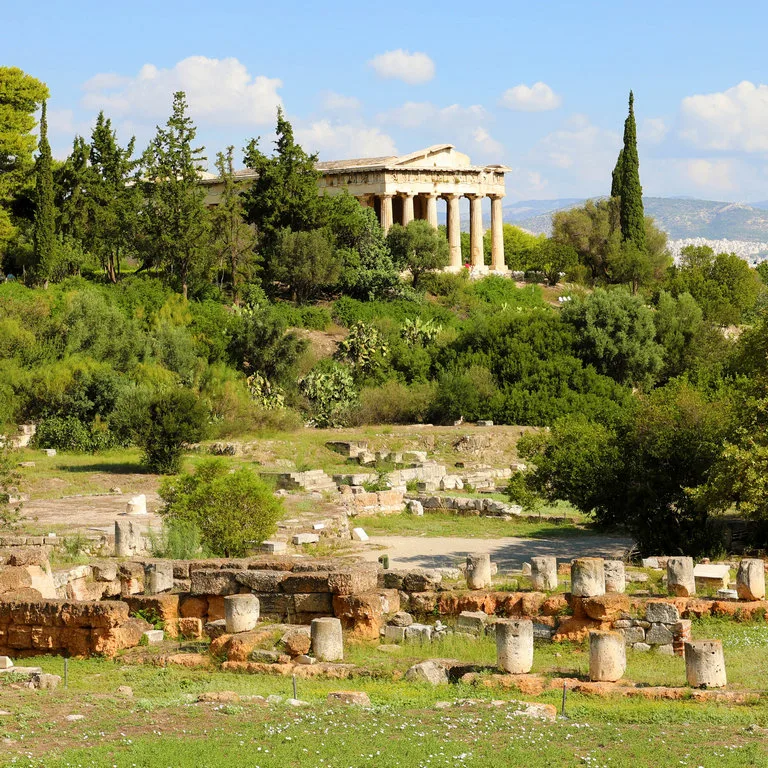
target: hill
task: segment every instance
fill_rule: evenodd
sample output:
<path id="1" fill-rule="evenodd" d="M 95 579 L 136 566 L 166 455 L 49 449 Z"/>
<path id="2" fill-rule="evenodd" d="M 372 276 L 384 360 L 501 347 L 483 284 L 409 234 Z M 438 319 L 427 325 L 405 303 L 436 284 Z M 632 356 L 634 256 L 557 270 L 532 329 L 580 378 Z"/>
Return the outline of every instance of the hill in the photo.
<path id="1" fill-rule="evenodd" d="M 723 239 L 749 241 L 768 241 L 768 202 L 752 204 L 711 201 L 686 198 L 669 198 L 645 197 L 644 202 L 646 214 L 653 217 L 659 227 L 666 231 L 673 240 L 698 237 L 715 240 Z M 535 233 L 549 233 L 552 213 L 582 204 L 585 200 L 567 199 L 520 201 L 504 207 L 504 220 Z"/>

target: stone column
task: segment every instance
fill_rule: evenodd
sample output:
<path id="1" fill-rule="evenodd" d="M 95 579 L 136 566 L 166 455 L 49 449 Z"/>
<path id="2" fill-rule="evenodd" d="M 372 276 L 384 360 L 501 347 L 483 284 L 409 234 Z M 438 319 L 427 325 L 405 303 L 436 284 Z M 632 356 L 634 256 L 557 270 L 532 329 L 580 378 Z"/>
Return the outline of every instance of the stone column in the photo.
<path id="1" fill-rule="evenodd" d="M 667 584 L 668 592 L 673 595 L 683 597 L 689 597 L 695 595 L 696 590 L 693 559 L 690 557 L 669 557 L 667 563 Z"/>
<path id="2" fill-rule="evenodd" d="M 494 623 L 497 653 L 497 665 L 501 670 L 513 674 L 527 674 L 532 669 L 534 648 L 533 623 L 528 619 L 519 620 L 503 619 Z"/>
<path id="3" fill-rule="evenodd" d="M 172 591 L 173 587 L 173 562 L 168 560 L 164 560 L 153 563 L 149 563 L 145 565 L 145 573 L 144 590 L 145 594 L 149 595 Z"/>
<path id="4" fill-rule="evenodd" d="M 391 194 L 380 195 L 381 212 L 380 215 L 381 220 L 380 223 L 385 234 L 387 234 L 393 223 L 392 196 Z"/>
<path id="5" fill-rule="evenodd" d="M 466 580 L 468 588 L 472 590 L 476 590 L 488 588 L 491 584 L 491 564 L 490 555 L 486 553 L 481 554 L 467 555 L 466 562 Z"/>
<path id="6" fill-rule="evenodd" d="M 589 635 L 589 674 L 590 680 L 598 682 L 615 682 L 623 676 L 626 668 L 626 662 L 625 639 L 623 634 L 619 632 L 601 631 L 591 631 Z"/>
<path id="7" fill-rule="evenodd" d="M 455 194 L 447 194 L 443 196 L 447 202 L 447 231 L 449 246 L 450 257 L 449 268 L 452 271 L 459 271 L 462 267 L 460 217 L 459 196 Z"/>
<path id="8" fill-rule="evenodd" d="M 466 195 L 470 201 L 470 242 L 471 264 L 473 268 L 482 268 L 484 265 L 483 242 L 482 203 L 482 198 L 479 194 Z"/>
<path id="9" fill-rule="evenodd" d="M 531 558 L 531 582 L 534 590 L 541 591 L 551 591 L 557 589 L 558 584 L 557 563 L 555 556 L 536 556 Z"/>
<path id="10" fill-rule="evenodd" d="M 438 225 L 437 214 L 437 195 L 433 193 L 425 194 L 427 209 L 427 220 L 433 228 L 437 229 Z"/>
<path id="11" fill-rule="evenodd" d="M 624 593 L 626 588 L 626 582 L 625 567 L 623 561 L 617 560 L 604 560 L 605 589 L 606 593 Z"/>
<path id="12" fill-rule="evenodd" d="M 764 563 L 762 559 L 741 559 L 737 574 L 737 587 L 738 597 L 743 600 L 748 600 L 752 601 L 764 599 L 766 591 Z"/>
<path id="13" fill-rule="evenodd" d="M 404 193 L 402 194 L 403 206 L 402 226 L 407 226 L 409 222 L 414 219 L 414 194 Z"/>
<path id="14" fill-rule="evenodd" d="M 502 195 L 491 195 L 491 220 L 492 242 L 492 263 L 490 269 L 496 272 L 504 272 L 508 271 L 505 263 L 504 248 L 503 229 Z"/>
<path id="15" fill-rule="evenodd" d="M 718 640 L 700 640 L 685 643 L 685 652 L 686 676 L 689 685 L 693 687 L 707 687 L 715 688 L 724 687 L 727 682 L 722 643 Z"/>
<path id="16" fill-rule="evenodd" d="M 260 604 L 258 598 L 252 594 L 239 594 L 224 597 L 224 602 L 226 633 L 231 634 L 250 631 L 254 629 L 258 621 L 260 613 Z"/>
<path id="17" fill-rule="evenodd" d="M 599 596 L 605 594 L 605 583 L 604 562 L 602 558 L 579 558 L 573 560 L 571 564 L 571 592 L 574 596 L 585 597 Z"/>
<path id="18" fill-rule="evenodd" d="M 313 654 L 317 660 L 330 662 L 343 660 L 343 639 L 341 623 L 339 619 L 330 617 L 322 617 L 311 620 L 311 645 Z"/>

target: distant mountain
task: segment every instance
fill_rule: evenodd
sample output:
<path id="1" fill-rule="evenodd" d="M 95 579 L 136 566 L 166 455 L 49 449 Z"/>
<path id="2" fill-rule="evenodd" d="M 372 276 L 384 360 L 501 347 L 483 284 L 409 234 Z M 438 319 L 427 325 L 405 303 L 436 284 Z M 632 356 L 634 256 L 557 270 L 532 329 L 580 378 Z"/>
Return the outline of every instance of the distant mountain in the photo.
<path id="1" fill-rule="evenodd" d="M 644 202 L 646 214 L 653 217 L 660 228 L 667 232 L 672 240 L 697 237 L 715 240 L 768 241 L 768 201 L 748 204 L 700 200 L 689 198 L 667 198 L 645 197 Z M 504 207 L 504 220 L 532 232 L 550 234 L 552 213 L 564 210 L 583 204 L 585 200 L 569 199 L 535 200 L 517 202 Z"/>

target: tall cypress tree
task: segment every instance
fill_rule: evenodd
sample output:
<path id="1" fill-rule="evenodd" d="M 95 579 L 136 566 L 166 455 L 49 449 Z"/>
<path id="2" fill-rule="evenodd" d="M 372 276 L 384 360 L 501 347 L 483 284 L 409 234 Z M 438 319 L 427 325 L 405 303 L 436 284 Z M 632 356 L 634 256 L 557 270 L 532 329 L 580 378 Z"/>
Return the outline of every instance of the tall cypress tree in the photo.
<path id="1" fill-rule="evenodd" d="M 34 242 L 35 270 L 37 278 L 45 280 L 50 278 L 54 266 L 55 238 L 55 205 L 51 149 L 47 137 L 47 126 L 46 101 L 42 102 L 42 113 L 40 123 L 39 153 L 36 164 L 36 206 L 34 222 Z"/>
<path id="2" fill-rule="evenodd" d="M 644 211 L 642 197 L 642 188 L 640 180 L 633 92 L 629 93 L 629 113 L 624 126 L 624 146 L 617 164 L 617 170 L 620 170 L 621 181 L 617 187 L 618 195 L 611 195 L 620 197 L 619 217 L 623 241 L 631 241 L 640 250 L 645 250 L 645 232 Z"/>
<path id="3" fill-rule="evenodd" d="M 612 173 L 612 183 L 610 196 L 613 198 L 621 198 L 621 187 L 623 167 L 623 161 L 624 151 L 622 147 L 619 153 L 616 164 Z"/>

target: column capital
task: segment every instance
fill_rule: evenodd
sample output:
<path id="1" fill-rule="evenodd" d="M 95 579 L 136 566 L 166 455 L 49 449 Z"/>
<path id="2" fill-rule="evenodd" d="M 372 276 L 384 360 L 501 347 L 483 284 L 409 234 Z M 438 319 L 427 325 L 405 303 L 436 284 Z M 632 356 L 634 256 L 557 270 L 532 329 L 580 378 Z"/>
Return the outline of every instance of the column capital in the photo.
<path id="1" fill-rule="evenodd" d="M 469 199 L 480 199 L 486 196 L 484 195 L 479 193 L 471 192 L 469 193 L 465 193 L 463 196 Z"/>
<path id="2" fill-rule="evenodd" d="M 444 199 L 449 200 L 456 199 L 460 197 L 461 196 L 457 193 L 453 192 L 446 192 L 442 193 L 438 193 L 440 194 L 438 196 Z"/>
<path id="3" fill-rule="evenodd" d="M 391 199 L 394 197 L 394 193 L 376 193 L 376 197 L 377 196 L 381 198 L 387 198 Z"/>
<path id="4" fill-rule="evenodd" d="M 395 195 L 402 197 L 413 197 L 415 196 L 413 192 L 402 191 L 398 191 Z"/>
<path id="5" fill-rule="evenodd" d="M 435 199 L 439 196 L 437 192 L 426 192 L 421 194 L 425 197 L 430 199 L 434 198 Z"/>
<path id="6" fill-rule="evenodd" d="M 503 193 L 488 193 L 486 196 L 493 200 L 503 199 L 506 195 Z"/>

